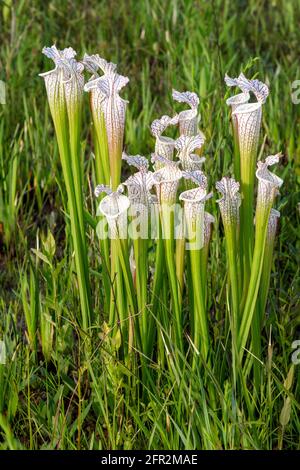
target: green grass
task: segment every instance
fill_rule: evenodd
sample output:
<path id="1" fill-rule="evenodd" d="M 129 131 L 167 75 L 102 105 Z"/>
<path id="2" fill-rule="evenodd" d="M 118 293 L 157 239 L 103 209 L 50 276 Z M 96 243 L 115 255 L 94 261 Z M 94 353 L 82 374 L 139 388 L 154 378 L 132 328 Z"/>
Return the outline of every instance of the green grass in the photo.
<path id="1" fill-rule="evenodd" d="M 0 78 L 6 82 L 7 104 L 0 107 L 0 338 L 5 338 L 8 360 L 6 365 L 0 365 L 0 448 L 57 449 L 255 449 L 300 449 L 299 365 L 291 366 L 292 342 L 299 338 L 300 308 L 299 264 L 300 236 L 299 224 L 300 178 L 300 107 L 291 101 L 291 83 L 300 78 L 300 4 L 295 1 L 167 1 L 66 1 L 36 2 L 0 0 L 1 23 Z M 67 211 L 67 198 L 57 146 L 42 79 L 37 74 L 50 68 L 41 54 L 42 47 L 54 43 L 60 48 L 71 46 L 82 56 L 84 52 L 96 53 L 118 64 L 121 73 L 131 78 L 125 94 L 129 101 L 124 144 L 129 153 L 149 155 L 155 145 L 149 129 L 152 120 L 173 110 L 171 89 L 192 90 L 200 95 L 201 126 L 207 138 L 205 171 L 211 185 L 233 171 L 233 144 L 225 98 L 229 95 L 222 78 L 226 72 L 235 77 L 241 70 L 270 84 L 270 95 L 264 109 L 260 152 L 266 155 L 282 151 L 284 157 L 275 172 L 284 179 L 279 202 L 280 230 L 276 243 L 267 308 L 268 316 L 262 335 L 263 383 L 255 396 L 250 383 L 248 398 L 253 405 L 251 414 L 243 393 L 236 395 L 231 370 L 230 338 L 225 335 L 224 321 L 227 309 L 225 240 L 215 197 L 209 204 L 209 209 L 217 218 L 212 237 L 208 273 L 208 307 L 211 339 L 209 367 L 200 363 L 191 369 L 187 361 L 161 353 L 141 381 L 135 368 L 127 369 L 116 353 L 120 345 L 107 334 L 101 284 L 99 243 L 92 229 L 88 231 L 89 266 L 95 316 L 91 357 L 84 359 L 85 339 L 78 325 L 80 303 Z M 86 97 L 82 147 L 85 153 L 84 172 L 85 207 L 95 216 L 90 184 L 93 151 L 89 130 L 88 97 Z M 184 298 L 184 321 L 188 314 L 188 305 Z M 26 315 L 32 327 L 26 328 Z"/>

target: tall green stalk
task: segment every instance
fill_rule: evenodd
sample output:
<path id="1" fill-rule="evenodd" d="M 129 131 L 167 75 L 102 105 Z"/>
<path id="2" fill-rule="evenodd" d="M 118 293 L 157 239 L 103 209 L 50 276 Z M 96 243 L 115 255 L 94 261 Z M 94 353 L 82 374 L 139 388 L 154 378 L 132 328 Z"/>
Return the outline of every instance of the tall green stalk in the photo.
<path id="1" fill-rule="evenodd" d="M 238 348 L 242 359 L 252 322 L 255 322 L 254 331 L 258 334 L 260 318 L 258 314 L 253 320 L 253 318 L 256 307 L 262 272 L 264 264 L 264 260 L 269 218 L 273 202 L 278 190 L 283 181 L 275 175 L 269 172 L 268 167 L 279 161 L 280 154 L 268 157 L 264 162 L 258 162 L 258 168 L 256 173 L 259 183 L 258 188 L 257 203 L 255 221 L 255 242 L 253 258 L 251 269 L 251 274 L 246 301 L 239 333 L 238 342 Z M 254 338 L 254 342 L 260 341 L 260 336 Z"/>
<path id="2" fill-rule="evenodd" d="M 201 274 L 202 286 L 205 296 L 205 307 L 207 310 L 207 296 L 208 298 L 207 280 L 208 276 L 207 275 L 208 264 L 209 250 L 212 231 L 212 225 L 215 221 L 215 219 L 209 212 L 204 212 L 204 234 L 203 247 L 200 254 L 201 258 L 200 262 L 201 268 Z"/>
<path id="3" fill-rule="evenodd" d="M 148 350 L 148 338 L 150 333 L 149 328 L 149 321 L 147 313 L 147 297 L 148 265 L 148 240 L 138 238 L 133 240 L 134 252 L 135 263 L 136 281 L 136 291 L 138 310 L 140 321 L 140 331 L 142 343 L 142 350 L 147 356 Z"/>
<path id="4" fill-rule="evenodd" d="M 101 112 L 99 120 L 95 114 L 95 110 L 92 108 L 94 128 L 93 136 L 94 140 L 95 162 L 96 183 L 99 184 L 109 185 L 110 181 L 109 170 L 109 163 L 107 139 L 104 116 Z M 99 240 L 100 248 L 104 294 L 104 311 L 109 313 L 111 302 L 111 288 L 110 273 L 111 269 L 110 254 L 110 247 L 109 238 L 108 237 Z M 99 214 L 99 220 L 103 222 L 103 215 Z"/>
<path id="5" fill-rule="evenodd" d="M 73 57 L 77 54 L 70 48 L 59 52 L 54 45 L 50 48 L 44 48 L 43 52 L 56 63 L 55 69 L 41 75 L 45 81 L 49 104 L 55 128 L 63 174 L 67 192 L 72 237 L 74 249 L 82 316 L 81 321 L 83 329 L 87 330 L 91 323 L 92 317 L 91 297 L 85 237 L 84 215 L 82 193 L 82 165 L 80 161 L 80 133 L 81 111 L 83 85 L 82 66 Z"/>
<path id="6" fill-rule="evenodd" d="M 180 286 L 178 280 L 176 271 L 174 225 L 175 215 L 176 196 L 178 187 L 182 174 L 177 165 L 166 160 L 166 165 L 162 168 L 158 170 L 153 174 L 154 182 L 157 194 L 161 224 L 163 241 L 165 250 L 166 269 L 167 269 L 172 305 L 175 317 L 173 323 L 174 338 L 179 352 L 183 353 L 183 330 L 182 315 L 180 299 Z"/>
<path id="7" fill-rule="evenodd" d="M 111 297 L 109 321 L 111 327 L 113 327 L 119 322 L 123 340 L 123 347 L 124 355 L 126 358 L 132 349 L 134 316 L 137 314 L 137 308 L 133 282 L 129 260 L 129 250 L 127 236 L 127 211 L 130 205 L 129 198 L 122 194 L 122 188 L 112 193 L 111 188 L 100 186 L 96 188 L 96 194 L 103 192 L 109 193 L 101 201 L 98 210 L 107 220 L 109 228 L 109 234 L 111 238 Z M 140 340 L 139 331 L 137 331 L 138 342 Z M 99 232 L 100 237 L 102 232 Z"/>
<path id="8" fill-rule="evenodd" d="M 180 194 L 180 198 L 184 203 L 184 207 L 186 234 L 188 240 L 187 249 L 189 255 L 191 283 L 193 295 L 192 326 L 192 338 L 196 350 L 200 352 L 204 360 L 208 359 L 209 341 L 208 326 L 206 308 L 206 277 L 202 279 L 203 270 L 201 266 L 203 259 L 203 252 L 205 233 L 205 219 L 204 206 L 205 202 L 212 194 L 207 195 L 207 182 L 202 172 L 198 172 L 191 173 L 192 177 L 199 178 L 199 187 L 185 191 Z M 196 363 L 196 355 L 194 355 L 194 366 Z"/>
<path id="9" fill-rule="evenodd" d="M 65 118 L 65 113 L 59 113 L 59 119 L 56 115 L 55 125 L 61 161 L 66 188 L 68 196 L 68 201 L 70 213 L 71 228 L 72 238 L 74 245 L 75 262 L 77 271 L 77 275 L 82 315 L 82 327 L 86 330 L 90 324 L 92 314 L 91 309 L 91 301 L 90 288 L 88 276 L 86 253 L 84 247 L 82 239 L 79 220 L 76 203 L 76 199 L 70 154 L 68 146 L 66 121 Z"/>
<path id="10" fill-rule="evenodd" d="M 176 252 L 175 254 L 176 274 L 178 281 L 178 287 L 179 293 L 178 291 L 180 305 L 182 305 L 182 299 L 184 283 L 184 278 L 185 256 L 185 238 L 182 236 L 178 236 L 180 237 L 176 239 L 176 246 L 175 250 Z"/>
<path id="11" fill-rule="evenodd" d="M 239 331 L 240 319 L 240 301 L 241 297 L 239 259 L 238 257 L 239 249 L 238 242 L 239 220 L 240 197 L 239 190 L 240 185 L 233 178 L 223 177 L 222 180 L 216 183 L 217 190 L 222 194 L 222 198 L 218 201 L 220 209 L 224 228 L 227 260 L 227 267 L 229 274 L 229 283 L 231 295 L 227 297 L 231 300 L 228 307 L 230 330 L 231 330 L 233 383 L 234 392 L 236 395 L 236 387 L 237 375 L 240 368 L 237 345 L 237 339 Z"/>
<path id="12" fill-rule="evenodd" d="M 179 297 L 179 283 L 177 278 L 175 256 L 174 227 L 174 212 L 172 206 L 165 204 L 161 208 L 160 212 L 164 242 L 166 265 L 168 276 L 173 309 L 175 318 L 173 323 L 174 331 L 174 339 L 176 339 L 176 344 L 180 352 L 183 352 L 183 329 L 181 307 Z"/>
<path id="13" fill-rule="evenodd" d="M 166 329 L 166 323 L 163 316 L 162 318 L 159 314 L 163 309 L 165 304 L 163 300 L 163 293 L 165 290 L 164 286 L 165 284 L 164 279 L 165 271 L 164 246 L 162 236 L 162 231 L 160 217 L 158 216 L 156 221 L 157 225 L 157 236 L 155 253 L 154 268 L 154 275 L 152 288 L 151 303 L 151 315 L 149 318 L 149 331 L 147 351 L 147 355 L 151 354 L 155 338 L 155 325 L 159 325 L 159 321 Z M 158 344 L 161 344 L 162 339 L 158 333 L 157 338 Z"/>
<path id="14" fill-rule="evenodd" d="M 270 283 L 271 272 L 273 261 L 273 254 L 276 234 L 278 222 L 279 216 L 280 218 L 280 213 L 274 209 L 271 210 L 268 223 L 268 227 L 266 241 L 264 263 L 261 279 L 260 291 L 259 298 L 259 307 L 260 317 L 261 323 L 265 315 L 265 312 Z"/>
<path id="15" fill-rule="evenodd" d="M 204 279 L 201 278 L 201 250 L 189 250 L 189 257 L 191 269 L 191 281 L 193 288 L 193 342 L 196 350 L 200 352 L 204 360 L 207 359 L 209 348 L 209 340 L 207 316 L 205 302 L 205 298 Z M 195 355 L 193 360 L 196 361 Z"/>
<path id="16" fill-rule="evenodd" d="M 248 294 L 246 298 L 245 308 L 244 308 L 239 337 L 239 349 L 241 357 L 243 356 L 244 349 L 246 345 L 255 310 L 263 264 L 267 229 L 267 222 L 270 211 L 270 207 L 264 211 L 263 217 L 260 217 L 260 220 L 256 222 L 255 244 L 252 264 L 250 280 L 248 288 Z M 256 327 L 254 331 L 257 331 Z"/>
<path id="17" fill-rule="evenodd" d="M 232 178 L 223 177 L 221 181 L 216 184 L 216 188 L 221 192 L 222 197 L 218 202 L 220 207 L 223 223 L 225 235 L 226 250 L 231 294 L 232 308 L 232 326 L 233 328 L 232 335 L 236 338 L 239 327 L 240 319 L 240 301 L 241 299 L 239 275 L 239 261 L 238 254 L 239 250 L 238 243 L 239 219 L 240 198 L 239 189 L 239 184 Z"/>

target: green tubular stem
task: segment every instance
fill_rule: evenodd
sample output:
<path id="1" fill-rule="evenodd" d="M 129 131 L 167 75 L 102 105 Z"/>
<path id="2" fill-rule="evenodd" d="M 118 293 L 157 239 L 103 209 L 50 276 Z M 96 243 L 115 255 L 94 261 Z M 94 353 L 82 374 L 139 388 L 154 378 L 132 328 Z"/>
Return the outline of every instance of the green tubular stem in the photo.
<path id="1" fill-rule="evenodd" d="M 114 327 L 116 322 L 116 312 L 117 306 L 116 301 L 117 303 L 116 294 L 116 281 L 115 279 L 117 275 L 118 271 L 118 262 L 117 254 L 118 256 L 116 242 L 115 240 L 111 240 L 111 264 L 110 268 L 111 278 L 111 290 L 110 297 L 111 301 L 110 304 L 109 323 L 110 327 Z"/>
<path id="2" fill-rule="evenodd" d="M 171 296 L 175 317 L 174 332 L 179 351 L 183 353 L 183 330 L 181 308 L 179 300 L 179 285 L 176 273 L 176 268 L 174 252 L 174 215 L 173 211 L 165 213 L 164 210 L 160 210 L 161 217 L 163 233 L 165 237 L 164 240 L 165 253 L 166 263 L 170 288 Z"/>
<path id="3" fill-rule="evenodd" d="M 245 380 L 245 376 L 243 372 L 243 368 L 239 365 L 238 372 L 239 376 L 243 395 L 248 411 L 250 419 L 254 419 L 254 408 L 255 404 L 251 398 L 247 384 Z M 237 364 L 241 364 L 238 361 Z"/>
<path id="4" fill-rule="evenodd" d="M 135 294 L 133 281 L 131 271 L 129 260 L 128 243 L 126 239 L 117 239 L 118 252 L 121 266 L 123 274 L 125 287 L 128 299 L 128 304 L 131 315 L 135 314 L 137 311 L 137 306 Z"/>
<path id="5" fill-rule="evenodd" d="M 274 239 L 266 242 L 264 258 L 264 262 L 263 269 L 261 277 L 261 282 L 259 296 L 259 310 L 261 325 L 264 319 L 270 283 L 270 279 L 271 275 L 273 258 L 274 243 Z"/>
<path id="6" fill-rule="evenodd" d="M 183 329 L 181 311 L 178 294 L 178 282 L 176 274 L 176 270 L 174 256 L 173 244 L 169 240 L 165 240 L 165 245 L 166 261 L 171 293 L 172 302 L 174 310 L 175 316 L 175 339 L 176 337 L 181 353 L 183 350 Z"/>
<path id="7" fill-rule="evenodd" d="M 271 207 L 267 207 L 258 214 L 258 210 L 256 217 L 256 229 L 255 244 L 251 270 L 251 275 L 248 289 L 248 293 L 245 304 L 240 330 L 238 346 L 239 351 L 242 358 L 249 334 L 256 306 L 264 260 L 264 256 L 267 232 L 267 225 Z"/>
<path id="8" fill-rule="evenodd" d="M 155 324 L 156 320 L 160 321 L 165 329 L 166 326 L 163 321 L 163 317 L 158 316 L 159 311 L 161 310 L 160 308 L 164 303 L 162 297 L 163 288 L 164 282 L 164 247 L 162 237 L 162 233 L 160 220 L 158 220 L 158 233 L 159 233 L 156 245 L 155 267 L 151 299 L 151 313 L 149 317 L 150 326 L 149 327 L 149 332 L 147 350 L 148 356 L 152 353 L 155 336 Z M 162 340 L 161 335 L 158 335 L 158 342 L 162 347 Z M 156 323 L 158 326 L 158 322 Z"/>
<path id="9" fill-rule="evenodd" d="M 158 227 L 158 231 L 159 235 L 157 240 L 156 247 L 155 267 L 153 283 L 151 302 L 151 306 L 153 314 L 155 315 L 157 311 L 157 307 L 159 304 L 159 294 L 161 291 L 161 285 L 163 281 L 163 265 L 164 265 L 163 261 L 164 257 L 163 255 L 164 249 L 162 237 L 162 232 L 160 219 L 158 222 L 159 226 Z"/>
<path id="10" fill-rule="evenodd" d="M 85 229 L 83 211 L 83 193 L 82 189 L 83 173 L 83 166 L 81 162 L 80 136 L 81 120 L 81 110 L 78 108 L 82 106 L 80 105 L 73 110 L 72 116 L 71 118 L 69 114 L 69 123 L 70 145 L 70 153 L 73 177 L 74 179 L 74 188 L 77 208 L 78 216 L 82 238 L 84 248 L 86 244 L 85 239 Z"/>
<path id="11" fill-rule="evenodd" d="M 116 292 L 118 311 L 120 323 L 120 327 L 123 347 L 123 357 L 127 359 L 128 355 L 130 340 L 130 316 L 128 315 L 127 304 L 127 299 L 124 295 L 124 285 L 122 273 L 120 268 L 116 277 Z"/>
<path id="12" fill-rule="evenodd" d="M 251 356 L 251 362 L 253 362 L 254 380 L 254 389 L 257 395 L 259 392 L 261 381 L 261 374 L 262 368 L 260 363 L 261 355 L 261 325 L 259 313 L 258 308 L 258 302 L 255 309 L 253 320 L 251 326 L 252 348 L 253 356 Z"/>
<path id="13" fill-rule="evenodd" d="M 250 276 L 251 264 L 252 260 L 253 242 L 254 233 L 253 226 L 253 185 L 252 187 L 248 184 L 241 184 L 241 191 L 243 198 L 240 211 L 241 221 L 241 238 L 242 256 L 241 258 L 243 262 L 243 276 L 244 296 L 246 293 L 248 288 Z"/>
<path id="14" fill-rule="evenodd" d="M 148 359 L 151 355 L 152 350 L 149 349 L 149 343 L 151 338 L 153 338 L 154 320 L 152 316 L 147 309 L 147 292 L 148 270 L 148 239 L 137 238 L 133 240 L 135 264 L 136 264 L 136 278 L 135 276 L 136 284 L 136 292 L 138 312 L 138 319 L 134 323 L 135 327 L 134 330 L 138 340 L 137 342 L 142 353 L 140 358 L 142 369 L 142 380 L 144 384 L 152 380 L 148 365 L 149 365 Z"/>
<path id="15" fill-rule="evenodd" d="M 100 248 L 101 261 L 102 269 L 102 275 L 104 294 L 104 311 L 107 312 L 110 310 L 111 300 L 111 272 L 110 249 L 110 241 L 108 237 L 100 238 L 99 242 Z M 103 223 L 104 217 L 101 213 L 98 218 L 98 222 Z M 104 194 L 100 195 L 100 201 L 104 196 Z"/>
<path id="16" fill-rule="evenodd" d="M 180 238 L 176 240 L 176 274 L 178 281 L 179 284 L 178 291 L 180 307 L 182 304 L 183 285 L 184 283 L 184 275 L 185 253 L 185 239 Z"/>
<path id="17" fill-rule="evenodd" d="M 252 367 L 254 372 L 253 377 L 253 389 L 252 393 L 255 393 L 255 400 L 257 399 L 260 385 L 261 381 L 261 366 L 260 362 L 256 358 L 260 357 L 259 347 L 253 342 L 254 334 L 256 334 L 253 323 L 251 326 L 251 338 L 252 338 L 249 349 L 252 354 L 248 354 L 245 358 L 244 364 L 242 368 L 240 361 L 238 364 L 239 370 L 243 371 L 242 372 L 240 377 L 246 384 L 249 379 L 252 369 Z"/>
<path id="18" fill-rule="evenodd" d="M 69 147 L 68 142 L 67 119 L 67 115 L 65 110 L 56 113 L 54 121 L 60 156 L 67 193 L 70 213 L 72 237 L 74 246 L 76 267 L 82 315 L 82 328 L 86 331 L 90 325 L 92 313 L 91 304 L 91 299 L 89 281 L 87 275 L 87 261 L 85 257 L 84 248 L 82 244 L 82 240 L 76 204 L 76 200 Z"/>
<path id="19" fill-rule="evenodd" d="M 236 238 L 236 225 L 234 224 L 227 223 L 224 228 L 225 230 L 225 237 L 227 257 L 228 263 L 229 279 L 231 291 L 232 304 L 233 320 L 232 326 L 234 329 L 234 336 L 236 336 L 239 327 L 240 317 L 240 313 L 239 309 L 240 301 L 238 269 L 238 261 L 237 256 L 238 250 Z"/>
<path id="20" fill-rule="evenodd" d="M 138 321 L 135 321 L 135 316 L 138 310 L 135 293 L 133 279 L 132 277 L 129 259 L 128 240 L 126 239 L 118 239 L 117 242 L 119 259 L 122 272 L 127 301 L 127 315 L 130 319 L 130 324 L 133 325 L 134 323 L 134 330 L 136 337 L 137 347 L 142 348 L 142 340 Z M 124 292 L 121 293 L 124 295 Z"/>
<path id="21" fill-rule="evenodd" d="M 69 124 L 70 146 L 70 155 L 74 184 L 74 188 L 77 212 L 81 235 L 84 265 L 87 288 L 89 292 L 88 294 L 90 307 L 90 311 L 92 314 L 91 305 L 91 299 L 88 261 L 84 214 L 83 191 L 83 164 L 81 161 L 80 134 L 81 124 L 81 103 L 73 110 L 72 117 L 68 116 Z"/>
<path id="22" fill-rule="evenodd" d="M 96 184 L 102 184 L 109 185 L 109 174 L 108 153 L 107 138 L 103 113 L 100 119 L 100 125 L 99 127 L 94 119 L 94 130 L 93 135 L 95 155 L 95 164 Z M 102 259 L 102 270 L 104 294 L 104 307 L 105 313 L 109 311 L 111 303 L 111 293 L 110 270 L 110 242 L 108 238 L 100 240 L 100 251 Z"/>
<path id="23" fill-rule="evenodd" d="M 201 278 L 201 250 L 191 250 L 189 254 L 190 256 L 191 271 L 194 299 L 193 304 L 194 308 L 193 315 L 194 324 L 193 333 L 193 341 L 196 348 L 201 354 L 205 360 L 207 359 L 209 347 L 209 343 L 208 328 L 205 304 L 205 296 L 203 286 L 204 281 Z"/>
<path id="24" fill-rule="evenodd" d="M 239 362 L 238 366 L 242 371 L 242 375 L 243 379 L 246 383 L 251 372 L 252 367 L 254 371 L 253 382 L 254 386 L 254 390 L 257 399 L 261 380 L 261 365 L 258 360 L 261 356 L 260 329 L 256 332 L 257 322 L 255 325 L 254 320 L 251 325 L 251 341 L 249 350 L 253 353 L 246 356 L 243 368 Z M 257 315 L 257 311 L 255 311 L 254 316 Z"/>
<path id="25" fill-rule="evenodd" d="M 246 363 L 245 367 L 242 367 L 239 353 L 238 349 L 237 340 L 238 339 L 233 332 L 232 337 L 232 356 L 233 382 L 236 396 L 239 393 L 237 387 L 237 379 L 239 379 L 240 389 L 246 404 L 249 415 L 251 419 L 254 419 L 254 411 L 255 403 L 251 397 L 247 383 L 247 367 L 252 364 Z M 252 361 L 253 357 L 247 357 L 247 361 Z"/>
<path id="26" fill-rule="evenodd" d="M 204 302 L 205 308 L 207 304 L 207 275 L 208 259 L 209 245 L 205 245 L 201 250 L 200 253 L 200 264 L 201 274 L 200 274 L 202 286 Z"/>
<path id="27" fill-rule="evenodd" d="M 193 315 L 194 309 L 194 287 L 192 281 L 191 265 L 189 257 L 189 252 L 188 255 L 188 260 L 186 268 L 187 284 L 188 288 L 188 292 L 189 312 L 189 316 L 191 328 L 191 336 L 194 337 L 194 313 Z"/>
<path id="28" fill-rule="evenodd" d="M 112 300 L 111 304 L 109 322 L 113 336 L 116 334 L 118 328 L 115 328 L 118 324 L 121 332 L 124 357 L 127 357 L 127 351 L 126 342 L 128 338 L 128 330 L 129 318 L 127 312 L 126 294 L 124 296 L 124 289 L 123 274 L 119 254 L 119 240 L 112 239 L 111 242 L 111 261 L 112 259 L 111 272 L 112 275 L 111 284 L 112 291 L 111 296 Z"/>
<path id="29" fill-rule="evenodd" d="M 102 261 L 101 259 L 102 269 L 103 282 L 104 294 L 104 309 L 106 313 L 107 311 L 108 313 L 111 300 L 111 293 L 110 270 L 110 254 L 109 239 L 102 239 L 104 240 L 100 240 L 100 251 L 102 255 Z"/>
<path id="30" fill-rule="evenodd" d="M 254 370 L 254 382 L 256 391 L 258 394 L 261 381 L 261 365 L 259 360 L 261 359 L 261 331 L 263 324 L 269 288 L 274 244 L 274 237 L 271 241 L 266 239 L 265 247 L 263 264 L 261 276 L 258 300 L 254 317 L 251 328 L 252 332 L 252 343 L 253 345 L 252 350 L 255 358 L 253 358 Z"/>
<path id="31" fill-rule="evenodd" d="M 240 210 L 241 222 L 241 230 L 240 234 L 241 238 L 243 269 L 243 282 L 244 290 L 243 294 L 246 295 L 248 289 L 252 259 L 253 250 L 254 228 L 253 219 L 254 211 L 253 207 L 254 189 L 255 173 L 256 151 L 248 155 L 240 156 L 241 187 L 242 201 Z"/>
<path id="32" fill-rule="evenodd" d="M 104 287 L 105 297 L 105 311 L 109 313 L 110 303 L 110 292 L 111 288 L 110 275 L 110 252 L 109 239 L 100 240 L 100 248 L 102 257 L 103 272 L 102 270 Z M 98 221 L 86 210 L 84 210 L 84 219 L 87 224 L 94 230 L 96 230 Z"/>
<path id="33" fill-rule="evenodd" d="M 143 351 L 142 352 L 147 355 L 148 334 L 150 335 L 148 318 L 147 317 L 147 282 L 148 264 L 147 260 L 148 256 L 148 240 L 138 238 L 133 241 L 135 262 L 136 264 L 136 287 L 137 299 L 140 323 L 140 330 L 142 342 Z"/>

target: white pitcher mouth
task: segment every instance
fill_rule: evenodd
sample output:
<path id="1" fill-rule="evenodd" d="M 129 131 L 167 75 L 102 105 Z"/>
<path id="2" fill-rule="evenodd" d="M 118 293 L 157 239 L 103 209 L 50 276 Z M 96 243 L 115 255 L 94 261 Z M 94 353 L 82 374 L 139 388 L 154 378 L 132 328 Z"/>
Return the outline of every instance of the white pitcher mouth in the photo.
<path id="1" fill-rule="evenodd" d="M 277 153 L 279 154 L 268 156 L 263 163 L 262 161 L 257 162 L 257 166 L 256 175 L 259 181 L 267 185 L 272 185 L 279 188 L 283 184 L 283 180 L 275 174 L 269 171 L 268 167 L 278 163 L 281 157 L 281 153 Z"/>
<path id="2" fill-rule="evenodd" d="M 260 102 L 255 102 L 253 103 L 241 104 L 234 110 L 232 114 L 234 115 L 251 113 L 258 110 L 262 108 L 262 103 Z"/>
<path id="3" fill-rule="evenodd" d="M 249 92 L 243 92 L 228 98 L 226 101 L 226 104 L 230 106 L 233 105 L 238 105 L 247 104 L 250 98 L 250 96 Z"/>
<path id="4" fill-rule="evenodd" d="M 174 171 L 173 174 L 165 175 L 163 171 L 161 170 L 165 170 L 165 167 L 162 168 L 153 173 L 153 177 L 154 183 L 155 184 L 173 183 L 180 180 L 182 176 L 182 172 L 178 169 L 178 171 Z"/>
<path id="5" fill-rule="evenodd" d="M 187 190 L 183 192 L 179 195 L 179 200 L 190 203 L 194 204 L 204 202 L 208 199 L 212 197 L 212 193 L 207 194 L 207 190 L 203 188 L 200 187 L 189 190 Z"/>
<path id="6" fill-rule="evenodd" d="M 111 195 L 107 195 L 107 196 L 103 198 L 99 206 L 101 213 L 105 216 L 110 219 L 115 219 L 117 218 L 130 207 L 130 202 L 127 196 L 121 195 L 117 195 L 119 196 L 115 198 Z"/>

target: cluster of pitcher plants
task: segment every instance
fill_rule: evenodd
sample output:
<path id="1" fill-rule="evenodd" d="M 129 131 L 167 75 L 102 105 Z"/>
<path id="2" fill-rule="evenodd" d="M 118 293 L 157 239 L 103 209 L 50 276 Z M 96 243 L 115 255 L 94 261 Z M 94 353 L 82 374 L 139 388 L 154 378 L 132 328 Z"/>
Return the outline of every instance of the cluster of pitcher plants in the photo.
<path id="1" fill-rule="evenodd" d="M 263 109 L 269 93 L 268 86 L 257 80 L 249 80 L 242 73 L 236 78 L 225 77 L 226 85 L 240 91 L 226 100 L 230 110 L 233 141 L 233 174 L 223 176 L 221 180 L 213 182 L 205 172 L 205 132 L 199 129 L 199 97 L 192 91 L 173 91 L 172 98 L 184 109 L 171 116 L 164 115 L 152 123 L 150 128 L 154 141 L 154 151 L 150 156 L 130 155 L 123 146 L 127 101 L 119 95 L 130 79 L 117 73 L 117 66 L 102 59 L 99 55 L 85 56 L 80 62 L 75 59 L 76 53 L 71 47 L 60 51 L 54 45 L 42 52 L 54 62 L 56 68 L 43 74 L 58 144 L 67 197 L 81 315 L 78 322 L 87 345 L 87 355 L 93 348 L 92 338 L 93 327 L 101 318 L 105 335 L 115 347 L 115 355 L 129 367 L 140 367 L 143 374 L 147 374 L 147 367 L 156 361 L 162 365 L 175 359 L 179 365 L 186 358 L 192 367 L 210 367 L 212 342 L 211 298 L 217 294 L 209 280 L 210 243 L 216 232 L 214 225 L 220 214 L 207 212 L 213 208 L 212 199 L 216 195 L 222 222 L 219 232 L 226 238 L 219 237 L 220 249 L 225 245 L 227 263 L 223 326 L 232 360 L 234 380 L 247 389 L 247 377 L 252 377 L 256 390 L 261 382 L 263 354 L 261 335 L 266 319 L 266 311 L 275 236 L 280 213 L 273 208 L 282 180 L 268 169 L 280 160 L 280 153 L 257 160 Z M 93 167 L 94 201 L 97 206 L 96 219 L 87 209 L 84 188 L 88 176 L 84 171 L 84 158 L 81 145 L 83 110 L 85 94 L 89 95 L 93 152 Z M 102 300 L 101 310 L 94 308 L 91 287 L 91 273 L 87 232 L 95 230 L 100 252 L 97 281 Z M 85 82 L 84 71 L 91 75 Z M 130 175 L 124 181 L 123 174 Z"/>

